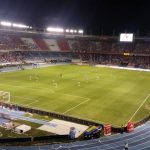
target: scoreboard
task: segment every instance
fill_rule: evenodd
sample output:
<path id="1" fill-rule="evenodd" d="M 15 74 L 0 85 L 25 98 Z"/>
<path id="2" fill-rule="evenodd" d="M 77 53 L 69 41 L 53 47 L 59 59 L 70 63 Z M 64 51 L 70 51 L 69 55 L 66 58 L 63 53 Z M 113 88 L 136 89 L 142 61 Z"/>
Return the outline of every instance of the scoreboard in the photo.
<path id="1" fill-rule="evenodd" d="M 133 36 L 134 38 L 133 33 L 121 33 L 120 36 L 119 41 L 122 42 L 133 42 Z"/>

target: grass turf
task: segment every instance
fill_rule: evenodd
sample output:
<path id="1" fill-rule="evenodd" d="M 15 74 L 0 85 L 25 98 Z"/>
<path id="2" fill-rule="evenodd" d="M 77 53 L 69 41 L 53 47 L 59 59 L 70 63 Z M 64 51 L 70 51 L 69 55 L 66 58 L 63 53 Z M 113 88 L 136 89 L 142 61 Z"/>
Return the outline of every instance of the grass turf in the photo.
<path id="1" fill-rule="evenodd" d="M 123 70 L 107 68 L 100 68 L 87 66 L 65 65 L 63 66 L 54 66 L 43 68 L 28 70 L 5 73 L 0 73 L 0 91 L 9 91 L 11 94 L 11 102 L 30 107 L 38 108 L 50 111 L 53 111 L 86 119 L 88 119 L 103 123 L 103 122 L 108 123 L 119 126 L 125 124 L 132 116 L 140 106 L 145 99 L 146 99 L 145 103 L 141 107 L 135 115 L 131 121 L 137 121 L 145 117 L 150 114 L 150 110 L 146 108 L 150 105 L 150 97 L 148 96 L 150 93 L 150 73 L 148 72 L 135 71 Z"/>

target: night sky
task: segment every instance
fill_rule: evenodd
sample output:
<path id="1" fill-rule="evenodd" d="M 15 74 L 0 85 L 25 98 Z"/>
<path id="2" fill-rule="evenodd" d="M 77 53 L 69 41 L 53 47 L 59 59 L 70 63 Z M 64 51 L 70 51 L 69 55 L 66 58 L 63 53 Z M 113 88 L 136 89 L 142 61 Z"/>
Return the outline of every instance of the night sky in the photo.
<path id="1" fill-rule="evenodd" d="M 79 28 L 83 28 L 87 34 L 95 34 L 99 35 L 101 34 L 110 35 L 114 34 L 116 35 L 120 32 L 134 32 L 135 34 L 146 35 L 150 32 L 150 4 L 149 0 L 0 0 L 0 20 L 6 20 L 14 22 L 23 23 L 27 25 L 30 25 L 34 27 L 44 28 L 51 25 L 56 26 L 54 25 L 61 26 L 66 28 L 68 27 Z"/>

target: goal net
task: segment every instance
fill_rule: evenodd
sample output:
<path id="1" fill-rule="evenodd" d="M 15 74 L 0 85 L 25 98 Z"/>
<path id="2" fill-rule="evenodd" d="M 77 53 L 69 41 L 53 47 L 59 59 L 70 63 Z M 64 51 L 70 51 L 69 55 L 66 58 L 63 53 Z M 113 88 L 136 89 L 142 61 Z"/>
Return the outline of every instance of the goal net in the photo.
<path id="1" fill-rule="evenodd" d="M 0 91 L 0 102 L 9 103 L 10 101 L 10 92 Z"/>

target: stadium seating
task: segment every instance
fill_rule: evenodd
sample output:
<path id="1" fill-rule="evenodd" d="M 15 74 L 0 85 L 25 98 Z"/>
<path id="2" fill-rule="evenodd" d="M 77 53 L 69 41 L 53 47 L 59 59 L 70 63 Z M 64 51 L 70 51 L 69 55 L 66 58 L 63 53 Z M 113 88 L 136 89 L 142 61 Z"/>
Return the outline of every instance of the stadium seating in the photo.
<path id="1" fill-rule="evenodd" d="M 10 32 L 6 33 L 0 33 L 0 63 L 27 62 L 54 62 L 62 62 L 71 61 L 72 57 L 81 59 L 82 61 L 93 62 L 98 64 L 111 65 L 124 66 L 133 67 L 146 68 L 150 69 L 150 42 L 146 39 L 135 39 L 135 42 L 131 43 L 120 43 L 116 37 L 100 37 L 75 37 L 68 37 L 50 36 L 46 36 L 39 34 L 35 35 L 26 33 L 18 33 L 12 34 Z M 137 149 L 146 150 L 150 150 L 150 121 L 144 125 L 137 128 L 133 133 L 129 134 L 125 133 L 123 134 L 119 134 L 109 137 L 105 137 L 94 140 L 78 142 L 63 144 L 49 145 L 39 147 L 42 149 L 47 149 L 51 150 L 58 149 L 64 150 L 69 149 L 74 150 L 79 149 L 94 150 L 98 150 L 102 149 L 106 150 L 119 149 L 123 149 L 124 142 L 127 140 L 129 141 L 130 150 L 139 150 Z M 20 149 L 24 150 L 29 149 L 36 150 L 40 148 L 36 146 L 34 147 L 17 147 L 18 150 Z M 12 150 L 17 148 L 15 147 L 6 147 L 4 149 Z"/>
<path id="2" fill-rule="evenodd" d="M 41 50 L 49 50 L 49 48 L 43 39 L 39 38 L 35 38 L 34 40 L 35 42 L 38 46 L 38 48 L 39 46 Z"/>
<path id="3" fill-rule="evenodd" d="M 55 51 L 53 52 L 60 51 L 60 47 L 58 45 L 56 40 L 54 39 L 44 39 L 44 40 L 48 46 L 50 50 L 51 51 Z"/>
<path id="4" fill-rule="evenodd" d="M 70 51 L 69 45 L 68 44 L 66 40 L 64 39 L 58 39 L 57 42 L 59 46 L 62 51 Z"/>
<path id="5" fill-rule="evenodd" d="M 27 50 L 40 50 L 40 49 L 37 44 L 36 44 L 32 38 L 22 38 L 20 39 L 24 42 L 25 46 L 26 44 L 29 49 Z"/>
<path id="6" fill-rule="evenodd" d="M 118 41 L 118 38 L 114 37 L 76 37 L 55 36 L 49 35 L 46 36 L 42 34 L 21 33 L 17 32 L 18 33 L 13 33 L 6 31 L 4 33 L 0 33 L 0 62 L 9 62 L 29 60 L 34 60 L 46 61 L 50 60 L 54 58 L 52 52 L 64 52 L 68 57 L 67 52 L 71 52 L 73 57 L 79 58 L 83 61 L 91 61 L 95 63 L 103 64 L 108 65 L 114 65 L 145 68 L 150 68 L 150 43 L 149 39 L 144 38 L 140 38 L 136 39 L 133 43 L 122 43 Z M 57 57 L 55 59 L 62 57 L 62 53 Z M 43 55 L 42 51 L 49 52 Z M 33 54 L 32 51 L 39 51 Z M 12 53 L 8 53 L 9 50 Z M 24 51 L 28 51 L 25 54 Z M 8 52 L 5 55 L 4 52 Z M 16 51 L 21 51 L 19 52 Z"/>

